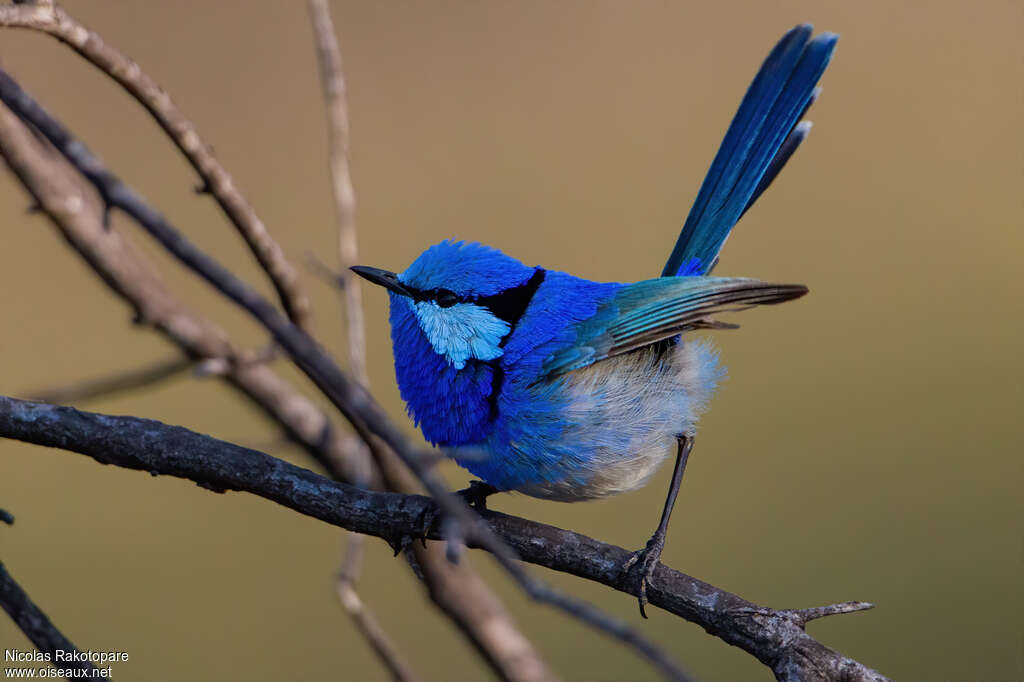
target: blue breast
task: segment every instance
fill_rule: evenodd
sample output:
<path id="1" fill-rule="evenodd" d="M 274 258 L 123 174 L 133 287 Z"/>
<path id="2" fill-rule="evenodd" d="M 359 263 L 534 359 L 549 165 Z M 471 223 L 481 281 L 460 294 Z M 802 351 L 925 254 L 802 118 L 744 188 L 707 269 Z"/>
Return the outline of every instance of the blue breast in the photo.
<path id="1" fill-rule="evenodd" d="M 409 413 L 430 443 L 454 449 L 453 456 L 463 468 L 500 489 L 514 489 L 528 484 L 565 480 L 567 472 L 575 470 L 584 475 L 588 468 L 579 465 L 591 458 L 591 445 L 573 438 L 571 443 L 560 436 L 568 429 L 565 411 L 569 403 L 561 381 L 545 382 L 544 362 L 555 353 L 571 353 L 580 330 L 604 323 L 596 317 L 599 307 L 613 300 L 623 284 L 594 282 L 549 270 L 523 316 L 504 343 L 502 356 L 489 362 L 471 359 L 459 370 L 434 350 L 420 326 L 409 299 L 392 294 L 390 315 L 397 381 Z M 603 306 L 602 315 L 614 316 L 614 306 Z"/>
<path id="2" fill-rule="evenodd" d="M 515 489 L 525 484 L 543 481 L 564 480 L 570 461 L 588 459 L 590 450 L 585 442 L 564 443 L 560 436 L 568 428 L 564 412 L 568 402 L 559 382 L 548 384 L 542 367 L 549 355 L 575 344 L 577 325 L 594 317 L 599 306 L 613 297 L 622 285 L 587 281 L 564 273 L 548 271 L 546 278 L 535 294 L 526 312 L 507 341 L 499 364 L 502 374 L 495 418 L 483 447 L 486 457 L 480 458 L 480 451 L 462 460 L 456 453 L 456 460 L 475 475 L 500 489 Z"/>
<path id="3" fill-rule="evenodd" d="M 418 322 L 410 299 L 391 293 L 390 298 L 390 321 L 397 382 L 408 412 L 429 442 L 436 445 L 451 446 L 480 442 L 485 439 L 492 429 L 490 397 L 495 385 L 495 366 L 475 360 L 468 360 L 461 369 L 457 369 L 443 356 L 435 352 Z"/>

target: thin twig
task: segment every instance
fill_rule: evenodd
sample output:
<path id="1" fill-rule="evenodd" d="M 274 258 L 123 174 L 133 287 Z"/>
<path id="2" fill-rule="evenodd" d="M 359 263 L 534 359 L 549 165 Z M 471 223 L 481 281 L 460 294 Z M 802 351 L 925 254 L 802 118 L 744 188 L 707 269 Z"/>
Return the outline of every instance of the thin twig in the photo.
<path id="1" fill-rule="evenodd" d="M 61 407 L 0 397 L 0 437 L 79 452 L 106 464 L 189 479 L 215 491 L 238 490 L 255 494 L 302 513 L 344 528 L 392 541 L 421 530 L 423 516 L 436 510 L 435 502 L 422 496 L 369 491 L 333 481 L 276 458 L 184 429 L 145 419 L 108 416 Z M 695 622 L 711 634 L 752 654 L 771 668 L 781 680 L 809 679 L 881 682 L 886 677 L 816 642 L 792 616 L 792 612 L 762 608 L 730 593 L 659 564 L 649 589 L 650 604 Z M 482 520 L 526 561 L 594 581 L 630 594 L 635 587 L 619 568 L 630 552 L 573 532 L 495 512 L 486 512 Z"/>
<path id="2" fill-rule="evenodd" d="M 386 634 L 373 614 L 363 603 L 355 588 L 366 536 L 349 531 L 345 533 L 347 541 L 343 563 L 335 584 L 337 595 L 340 602 L 394 679 L 410 682 L 416 682 L 421 679 L 410 666 L 401 653 Z"/>
<path id="3" fill-rule="evenodd" d="M 307 268 L 312 274 L 316 276 L 333 289 L 339 289 L 343 287 L 343 279 L 342 275 L 329 266 L 312 253 L 307 253 L 305 258 Z"/>
<path id="4" fill-rule="evenodd" d="M 0 604 L 19 628 L 41 653 L 48 654 L 52 663 L 56 668 L 82 671 L 84 677 L 92 678 L 111 679 L 108 677 L 100 677 L 99 672 L 88 660 L 77 660 L 79 651 L 69 639 L 64 636 L 7 571 L 4 564 L 0 561 Z M 57 660 L 57 653 L 61 652 L 61 659 Z"/>
<path id="5" fill-rule="evenodd" d="M 355 223 L 355 196 L 348 163 L 349 130 L 345 96 L 345 83 L 341 66 L 341 58 L 329 9 L 324 0 L 309 0 L 308 5 L 316 46 L 327 111 L 330 166 L 337 224 L 339 253 L 342 275 L 338 282 L 342 285 L 349 366 L 356 381 L 369 389 L 369 379 L 366 364 L 365 330 L 360 288 L 347 268 L 355 263 L 357 256 L 357 233 Z M 336 593 L 342 605 L 383 663 L 396 678 L 406 680 L 416 677 L 359 596 L 356 588 L 363 551 L 363 536 L 349 532 L 346 538 L 343 563 L 336 576 Z"/>
<path id="6" fill-rule="evenodd" d="M 349 166 L 349 125 L 346 102 L 346 87 L 343 73 L 340 49 L 326 0 L 309 0 L 309 10 L 314 31 L 322 83 L 326 102 L 329 137 L 329 155 L 338 232 L 340 269 L 338 278 L 345 300 L 346 325 L 351 373 L 357 382 L 369 388 L 366 360 L 365 326 L 361 297 L 361 285 L 349 270 L 350 266 L 357 264 L 358 250 L 355 217 L 355 197 Z"/>
<path id="7" fill-rule="evenodd" d="M 166 92 L 134 62 L 52 2 L 37 2 L 20 5 L 0 6 L 0 27 L 29 28 L 50 35 L 64 43 L 118 83 L 141 104 L 145 107 L 190 163 L 202 180 L 202 189 L 213 197 L 243 238 L 271 281 L 288 316 L 299 327 L 308 329 L 311 310 L 309 300 L 294 268 L 225 169 L 214 155 L 211 147 L 200 136 L 195 126 L 177 107 Z"/>
<path id="8" fill-rule="evenodd" d="M 135 321 L 150 326 L 187 353 L 200 358 L 238 355 L 221 329 L 181 304 L 161 283 L 152 267 L 120 232 L 104 228 L 95 192 L 64 159 L 56 155 L 5 108 L 0 106 L 0 152 L 41 209 L 70 244 L 113 291 L 133 308 Z M 454 566 L 434 546 L 414 548 L 434 603 L 451 618 L 497 674 L 504 679 L 530 681 L 550 680 L 554 677 L 519 630 L 492 589 L 465 564 Z M 265 365 L 234 364 L 222 379 L 277 423 L 337 480 L 356 481 L 366 456 L 361 438 L 346 436 L 332 425 L 322 409 Z M 384 472 L 374 471 L 370 486 L 377 487 L 376 476 L 384 475 L 390 488 L 410 492 L 418 490 L 414 480 L 395 455 L 385 450 Z"/>
<path id="9" fill-rule="evenodd" d="M 268 344 L 258 349 L 237 352 L 230 357 L 207 358 L 196 364 L 195 371 L 195 376 L 204 378 L 215 376 L 224 376 L 230 374 L 235 368 L 273 362 L 279 355 L 278 350 L 274 344 Z"/>
<path id="10" fill-rule="evenodd" d="M 120 231 L 104 228 L 95 191 L 73 168 L 40 141 L 5 107 L 0 107 L 0 154 L 62 236 L 96 272 L 105 284 L 131 307 L 133 322 L 153 328 L 189 356 L 199 360 L 247 355 L 234 347 L 224 330 L 186 306 L 167 289 L 152 265 Z M 219 377 L 254 403 L 282 428 L 327 470 L 354 481 L 360 452 L 349 449 L 339 430 L 334 428 L 320 407 L 289 384 L 264 363 L 231 363 L 229 372 Z"/>
<path id="11" fill-rule="evenodd" d="M 624 622 L 606 615 L 589 604 L 557 592 L 522 569 L 514 552 L 494 534 L 460 498 L 449 491 L 436 471 L 426 464 L 421 451 L 412 446 L 404 432 L 394 425 L 369 392 L 349 378 L 313 338 L 284 318 L 271 303 L 211 257 L 199 249 L 140 196 L 108 170 L 82 143 L 72 137 L 65 127 L 50 115 L 7 74 L 0 70 L 0 99 L 18 116 L 37 130 L 95 186 L 107 208 L 118 208 L 130 216 L 173 256 L 261 323 L 293 361 L 349 421 L 372 449 L 373 437 L 379 437 L 411 470 L 438 504 L 450 529 L 457 529 L 459 537 L 489 551 L 527 594 L 536 600 L 558 608 L 593 627 L 632 646 L 671 679 L 688 679 L 687 675 L 658 647 Z"/>
<path id="12" fill-rule="evenodd" d="M 29 391 L 25 394 L 29 399 L 49 403 L 64 403 L 81 402 L 107 396 L 125 391 L 147 388 L 190 369 L 196 363 L 190 358 L 179 354 L 147 364 L 141 367 L 124 370 L 111 374 L 74 383 L 61 385 L 38 390 Z"/>

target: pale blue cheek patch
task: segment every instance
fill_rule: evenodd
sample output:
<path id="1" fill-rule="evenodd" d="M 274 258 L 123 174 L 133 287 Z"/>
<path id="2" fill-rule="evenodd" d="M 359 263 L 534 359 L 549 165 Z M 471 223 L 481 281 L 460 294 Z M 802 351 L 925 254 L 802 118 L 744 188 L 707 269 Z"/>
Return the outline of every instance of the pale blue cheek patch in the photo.
<path id="1" fill-rule="evenodd" d="M 487 361 L 502 357 L 501 340 L 511 329 L 508 323 L 494 316 L 489 310 L 471 303 L 461 303 L 443 309 L 432 301 L 421 301 L 414 305 L 415 313 L 422 330 L 437 353 L 446 357 L 456 369 L 462 369 L 470 358 Z"/>

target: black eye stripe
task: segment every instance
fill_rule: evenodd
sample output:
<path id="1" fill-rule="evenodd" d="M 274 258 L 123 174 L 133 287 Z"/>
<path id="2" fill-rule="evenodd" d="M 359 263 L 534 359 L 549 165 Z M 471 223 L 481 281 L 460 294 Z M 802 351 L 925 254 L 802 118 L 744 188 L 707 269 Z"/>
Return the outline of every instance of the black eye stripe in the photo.
<path id="1" fill-rule="evenodd" d="M 497 317 L 503 320 L 513 328 L 525 312 L 533 296 L 545 278 L 546 272 L 543 268 L 537 267 L 528 281 L 517 287 L 511 288 L 491 296 L 477 298 L 474 302 L 478 305 L 486 307 Z"/>
<path id="2" fill-rule="evenodd" d="M 443 308 L 447 308 L 459 303 L 472 303 L 489 309 L 495 316 L 513 326 L 521 318 L 534 294 L 544 280 L 546 271 L 538 266 L 529 280 L 523 284 L 506 290 L 494 295 L 482 297 L 461 297 L 449 290 L 441 288 L 426 290 L 410 289 L 414 302 L 433 301 Z"/>
<path id="3" fill-rule="evenodd" d="M 458 303 L 471 303 L 486 308 L 497 317 L 514 327 L 525 312 L 533 296 L 545 278 L 546 271 L 538 266 L 528 281 L 521 285 L 506 290 L 494 295 L 482 297 L 461 297 L 447 289 L 416 290 L 409 287 L 414 302 L 433 301 L 443 308 L 448 308 Z"/>
<path id="4" fill-rule="evenodd" d="M 448 289 L 438 289 L 434 295 L 434 299 L 440 307 L 445 308 L 451 307 L 460 301 L 459 297 Z"/>

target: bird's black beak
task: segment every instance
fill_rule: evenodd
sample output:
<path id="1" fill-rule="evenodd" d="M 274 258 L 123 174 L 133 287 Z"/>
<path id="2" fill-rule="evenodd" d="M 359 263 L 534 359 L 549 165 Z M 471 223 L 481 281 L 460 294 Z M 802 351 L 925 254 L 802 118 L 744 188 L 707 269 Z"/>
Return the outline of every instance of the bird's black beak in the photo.
<path id="1" fill-rule="evenodd" d="M 401 295 L 409 297 L 413 297 L 413 292 L 401 283 L 395 273 L 385 270 L 377 268 L 365 266 L 352 266 L 350 270 L 365 279 L 373 283 L 384 287 L 389 290 Z"/>

